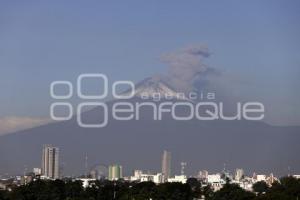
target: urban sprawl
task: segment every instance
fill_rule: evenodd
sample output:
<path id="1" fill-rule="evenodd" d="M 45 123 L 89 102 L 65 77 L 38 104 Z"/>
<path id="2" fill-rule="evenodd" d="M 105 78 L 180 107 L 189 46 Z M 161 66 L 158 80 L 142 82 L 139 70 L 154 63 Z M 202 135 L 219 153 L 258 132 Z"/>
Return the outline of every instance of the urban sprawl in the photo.
<path id="1" fill-rule="evenodd" d="M 29 184 L 30 182 L 38 180 L 46 180 L 65 179 L 80 180 L 84 189 L 90 186 L 97 180 L 105 180 L 116 181 L 121 180 L 131 182 L 151 182 L 158 184 L 169 182 L 173 182 L 186 183 L 189 178 L 196 178 L 202 183 L 202 187 L 209 186 L 214 191 L 218 191 L 229 181 L 240 186 L 242 188 L 248 191 L 253 191 L 253 185 L 258 182 L 264 182 L 270 186 L 276 181 L 279 179 L 272 174 L 269 175 L 253 173 L 252 177 L 245 174 L 243 169 L 236 169 L 234 173 L 230 173 L 226 171 L 225 166 L 223 172 L 211 174 L 206 170 L 201 170 L 195 177 L 186 177 L 185 172 L 186 162 L 181 162 L 181 174 L 172 176 L 171 173 L 171 152 L 165 150 L 162 155 L 161 172 L 157 173 L 151 173 L 140 170 L 133 170 L 132 176 L 123 176 L 123 169 L 121 165 L 117 164 L 110 165 L 107 167 L 102 165 L 96 166 L 91 169 L 85 173 L 87 174 L 76 177 L 64 177 L 60 175 L 59 152 L 59 148 L 51 145 L 44 145 L 42 153 L 42 164 L 41 168 L 33 168 L 32 172 L 26 172 L 22 175 L 18 176 L 8 176 L 2 175 L 0 181 L 0 189 L 5 190 L 9 190 L 13 187 Z M 294 177 L 300 180 L 300 175 L 288 175 Z"/>

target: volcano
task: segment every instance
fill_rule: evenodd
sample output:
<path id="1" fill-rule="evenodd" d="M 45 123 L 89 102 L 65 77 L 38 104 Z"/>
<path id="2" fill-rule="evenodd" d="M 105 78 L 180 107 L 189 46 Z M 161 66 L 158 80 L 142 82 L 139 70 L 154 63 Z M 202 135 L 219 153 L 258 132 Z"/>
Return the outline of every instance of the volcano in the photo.
<path id="1" fill-rule="evenodd" d="M 273 172 L 277 175 L 286 175 L 288 166 L 296 171 L 300 172 L 300 164 L 298 159 L 300 135 L 300 127 L 284 127 L 272 126 L 261 121 L 247 121 L 243 120 L 233 121 L 224 121 L 220 120 L 210 121 L 201 121 L 193 119 L 188 121 L 177 121 L 167 117 L 162 120 L 153 120 L 153 112 L 151 108 L 144 108 L 140 120 L 133 120 L 125 121 L 115 120 L 110 114 L 107 126 L 100 128 L 85 128 L 79 127 L 75 115 L 71 120 L 53 123 L 3 136 L 0 137 L 0 173 L 20 173 L 26 168 L 40 167 L 42 148 L 42 144 L 52 144 L 60 148 L 60 161 L 63 175 L 68 175 L 84 173 L 85 167 L 85 156 L 88 155 L 90 167 L 100 163 L 105 165 L 116 163 L 123 165 L 125 175 L 129 175 L 133 169 L 141 169 L 153 171 L 160 171 L 162 150 L 167 149 L 172 152 L 172 173 L 179 173 L 181 160 L 188 163 L 187 172 L 192 176 L 199 170 L 206 169 L 210 172 L 221 171 L 225 162 L 229 169 L 244 168 L 246 172 L 269 173 Z M 150 77 L 135 85 L 134 97 L 125 101 L 133 104 L 152 101 L 150 98 L 146 100 L 142 97 L 147 94 L 149 96 L 156 94 L 163 96 L 176 96 L 177 92 L 166 82 L 159 78 Z M 83 113 L 83 117 L 87 122 L 93 123 L 103 119 L 101 108 L 97 107 Z M 119 100 L 111 100 L 106 103 L 109 109 Z M 164 102 L 164 97 L 158 101 L 154 101 L 157 104 Z M 185 98 L 179 101 L 187 101 Z"/>

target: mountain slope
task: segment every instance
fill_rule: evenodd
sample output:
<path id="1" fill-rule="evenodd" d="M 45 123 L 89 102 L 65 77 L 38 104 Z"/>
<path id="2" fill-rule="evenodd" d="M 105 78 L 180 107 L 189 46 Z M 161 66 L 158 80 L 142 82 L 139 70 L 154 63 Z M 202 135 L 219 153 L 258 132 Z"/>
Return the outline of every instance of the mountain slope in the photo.
<path id="1" fill-rule="evenodd" d="M 0 137 L 0 173 L 8 172 L 14 173 L 23 171 L 25 164 L 28 169 L 40 166 L 41 158 L 41 149 L 43 144 L 52 144 L 61 148 L 61 163 L 67 175 L 76 174 L 84 172 L 85 155 L 88 154 L 90 167 L 98 162 L 104 164 L 119 163 L 123 165 L 127 175 L 132 169 L 160 170 L 160 164 L 161 152 L 165 149 L 172 151 L 172 168 L 179 173 L 180 161 L 188 162 L 187 172 L 194 175 L 198 169 L 206 169 L 210 171 L 221 170 L 224 162 L 231 169 L 239 167 L 243 168 L 250 173 L 257 169 L 257 173 L 270 172 L 277 174 L 285 174 L 288 166 L 298 172 L 300 171 L 300 165 L 298 157 L 300 136 L 300 127 L 274 127 L 258 121 L 200 121 L 195 119 L 187 121 L 176 121 L 167 116 L 161 121 L 153 120 L 153 109 L 144 107 L 140 120 L 121 121 L 113 119 L 110 112 L 107 126 L 103 128 L 90 129 L 78 127 L 75 117 L 66 122 L 58 122 Z M 156 91 L 174 93 L 172 89 L 166 84 L 152 82 L 153 78 L 138 85 L 136 96 L 128 101 L 134 104 L 144 102 L 139 96 L 140 92 L 147 92 L 151 94 Z M 96 122 L 103 119 L 101 108 L 95 108 L 82 115 L 90 122 Z M 109 111 L 118 100 L 107 102 Z M 163 103 L 166 99 L 163 99 L 155 104 Z"/>

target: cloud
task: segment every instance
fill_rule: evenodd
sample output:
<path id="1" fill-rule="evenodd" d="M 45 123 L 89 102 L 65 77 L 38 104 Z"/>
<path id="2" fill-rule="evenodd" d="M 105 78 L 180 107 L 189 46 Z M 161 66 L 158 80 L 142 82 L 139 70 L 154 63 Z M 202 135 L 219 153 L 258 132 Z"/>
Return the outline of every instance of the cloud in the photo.
<path id="1" fill-rule="evenodd" d="M 192 45 L 174 52 L 169 53 L 161 55 L 161 60 L 168 65 L 168 74 L 167 76 L 170 83 L 172 85 L 178 90 L 188 92 L 194 89 L 194 85 L 195 81 L 197 81 L 206 79 L 208 75 L 214 74 L 218 74 L 217 70 L 204 64 L 203 60 L 211 55 L 211 54 L 207 46 L 203 45 Z"/>
<path id="2" fill-rule="evenodd" d="M 19 117 L 13 116 L 11 117 L 6 117 L 0 118 L 0 136 L 3 135 L 14 132 L 31 128 L 45 124 L 50 123 L 51 121 L 51 119 L 47 118 L 39 118 L 23 117 Z"/>

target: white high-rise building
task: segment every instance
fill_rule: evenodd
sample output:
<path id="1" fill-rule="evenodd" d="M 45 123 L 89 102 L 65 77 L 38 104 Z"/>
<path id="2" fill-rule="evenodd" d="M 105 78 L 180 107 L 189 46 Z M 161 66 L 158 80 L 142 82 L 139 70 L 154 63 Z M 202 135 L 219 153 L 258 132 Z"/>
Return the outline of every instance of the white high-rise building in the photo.
<path id="1" fill-rule="evenodd" d="M 171 152 L 169 152 L 165 150 L 163 153 L 162 158 L 162 170 L 163 180 L 166 182 L 171 175 Z"/>
<path id="2" fill-rule="evenodd" d="M 58 179 L 60 177 L 59 174 L 59 149 L 58 147 L 54 147 L 50 145 L 44 145 L 43 149 L 42 162 L 42 170 L 41 168 L 42 175 L 48 178 L 54 179 Z"/>
<path id="3" fill-rule="evenodd" d="M 41 175 L 41 168 L 33 168 L 33 172 L 36 176 Z"/>
<path id="4" fill-rule="evenodd" d="M 206 180 L 208 176 L 208 171 L 206 170 L 201 170 L 203 171 L 199 171 L 198 176 L 199 179 Z"/>
<path id="5" fill-rule="evenodd" d="M 142 170 L 134 170 L 134 176 L 137 180 L 140 179 L 143 173 Z"/>
<path id="6" fill-rule="evenodd" d="M 243 178 L 244 174 L 244 170 L 242 169 L 236 169 L 234 179 L 237 181 L 239 181 Z"/>

